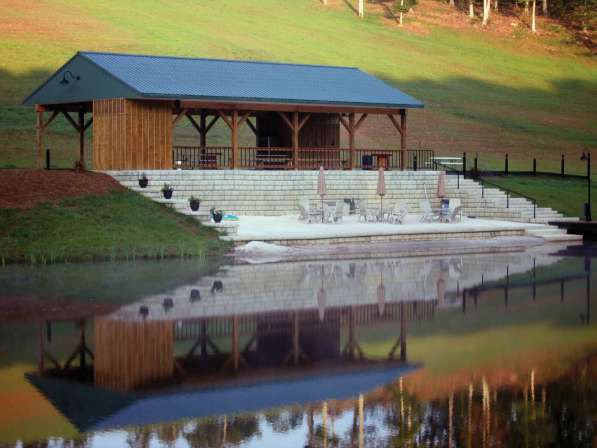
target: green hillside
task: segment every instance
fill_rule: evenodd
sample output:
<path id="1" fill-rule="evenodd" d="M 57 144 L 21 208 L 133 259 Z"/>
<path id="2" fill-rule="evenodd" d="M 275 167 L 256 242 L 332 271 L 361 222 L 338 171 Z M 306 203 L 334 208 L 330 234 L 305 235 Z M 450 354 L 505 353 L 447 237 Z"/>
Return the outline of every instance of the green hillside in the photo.
<path id="1" fill-rule="evenodd" d="M 106 51 L 282 61 L 356 66 L 384 79 L 426 103 L 426 110 L 411 112 L 409 124 L 409 147 L 421 145 L 446 153 L 483 152 L 494 155 L 505 152 L 524 158 L 529 154 L 542 152 L 541 163 L 557 165 L 560 153 L 567 152 L 574 161 L 584 148 L 597 148 L 597 64 L 582 48 L 569 41 L 569 36 L 549 23 L 539 23 L 547 32 L 534 36 L 522 29 L 506 35 L 485 31 L 479 26 L 440 26 L 441 19 L 430 20 L 429 11 L 448 14 L 447 6 L 431 0 L 423 0 L 406 20 L 407 26 L 400 28 L 384 15 L 377 2 L 367 4 L 367 17 L 359 20 L 344 2 L 330 0 L 327 7 L 316 0 L 234 0 L 118 1 L 114 0 L 73 2 L 56 1 L 12 2 L 10 8 L 4 8 L 0 31 L 0 166 L 32 166 L 34 158 L 34 115 L 31 109 L 20 107 L 20 101 L 79 49 Z M 55 149 L 55 163 L 72 167 L 76 137 L 64 122 L 57 122 L 45 145 Z M 390 125 L 381 118 L 368 122 L 356 143 L 365 147 L 396 145 L 398 139 Z M 175 141 L 192 143 L 197 138 L 190 128 L 182 127 L 176 129 Z M 208 137 L 211 144 L 228 142 L 227 130 L 220 126 Z M 491 156 L 480 156 L 489 163 Z"/>

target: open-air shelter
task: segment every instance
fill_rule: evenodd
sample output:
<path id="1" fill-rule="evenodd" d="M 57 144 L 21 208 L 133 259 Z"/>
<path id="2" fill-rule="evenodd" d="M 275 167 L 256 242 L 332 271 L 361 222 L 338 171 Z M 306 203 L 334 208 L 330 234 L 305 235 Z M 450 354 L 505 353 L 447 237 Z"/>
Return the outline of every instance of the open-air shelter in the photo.
<path id="1" fill-rule="evenodd" d="M 329 169 L 377 168 L 408 169 L 418 155 L 420 167 L 431 160 L 430 151 L 406 151 L 407 109 L 424 107 L 422 103 L 379 79 L 353 67 L 346 67 L 137 55 L 89 52 L 78 52 L 23 102 L 36 107 L 38 166 L 42 165 L 44 132 L 57 116 L 64 115 L 78 133 L 81 164 L 85 159 L 85 133 L 93 125 L 93 170 L 182 169 L 314 169 L 322 165 Z M 390 149 L 356 148 L 355 134 L 369 115 L 386 115 L 399 136 L 396 147 Z M 184 118 L 198 131 L 197 146 L 173 146 L 173 128 Z M 230 146 L 215 146 L 208 145 L 209 132 L 219 119 L 230 128 Z M 239 129 L 246 125 L 255 135 L 255 146 L 247 147 L 239 145 Z M 346 129 L 348 146 L 341 147 L 340 128 Z"/>

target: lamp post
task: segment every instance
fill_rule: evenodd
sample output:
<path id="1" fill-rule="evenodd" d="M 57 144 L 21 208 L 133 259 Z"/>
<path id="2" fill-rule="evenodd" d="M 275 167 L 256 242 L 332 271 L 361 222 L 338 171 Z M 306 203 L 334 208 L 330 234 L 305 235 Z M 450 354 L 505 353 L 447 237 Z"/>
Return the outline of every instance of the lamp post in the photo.
<path id="1" fill-rule="evenodd" d="M 592 221 L 591 210 L 591 156 L 590 152 L 585 153 L 583 152 L 581 157 L 581 161 L 586 161 L 587 165 L 587 203 L 585 203 L 584 209 L 585 221 Z"/>

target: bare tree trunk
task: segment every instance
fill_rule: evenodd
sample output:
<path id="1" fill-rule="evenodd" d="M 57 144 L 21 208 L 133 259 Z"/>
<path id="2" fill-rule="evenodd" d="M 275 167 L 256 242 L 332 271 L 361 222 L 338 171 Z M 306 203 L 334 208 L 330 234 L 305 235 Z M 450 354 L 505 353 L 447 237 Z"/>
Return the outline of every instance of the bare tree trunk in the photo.
<path id="1" fill-rule="evenodd" d="M 533 33 L 536 33 L 536 0 L 533 0 L 532 3 L 532 23 L 531 28 Z"/>
<path id="2" fill-rule="evenodd" d="M 327 5 L 327 0 L 322 0 L 323 5 Z"/>
<path id="3" fill-rule="evenodd" d="M 542 0 L 542 13 L 545 17 L 549 16 L 547 0 Z"/>
<path id="4" fill-rule="evenodd" d="M 500 0 L 495 0 L 494 3 L 494 10 L 497 11 L 498 11 L 498 1 Z"/>
<path id="5" fill-rule="evenodd" d="M 360 17 L 364 17 L 364 0 L 359 0 L 358 5 L 358 16 Z"/>
<path id="6" fill-rule="evenodd" d="M 474 0 L 469 0 L 469 18 L 474 18 Z"/>
<path id="7" fill-rule="evenodd" d="M 449 0 L 449 2 L 450 6 L 454 7 L 455 5 L 455 1 L 453 0 Z"/>
<path id="8" fill-rule="evenodd" d="M 403 13 L 402 8 L 404 4 L 404 0 L 401 0 L 400 3 L 401 8 L 399 16 L 399 25 L 402 26 L 403 24 Z"/>
<path id="9" fill-rule="evenodd" d="M 528 17 L 529 11 L 529 0 L 525 0 L 524 9 L 525 15 L 527 15 Z"/>
<path id="10" fill-rule="evenodd" d="M 483 0 L 483 11 L 482 26 L 486 26 L 489 19 L 490 9 L 490 1 L 492 0 Z"/>

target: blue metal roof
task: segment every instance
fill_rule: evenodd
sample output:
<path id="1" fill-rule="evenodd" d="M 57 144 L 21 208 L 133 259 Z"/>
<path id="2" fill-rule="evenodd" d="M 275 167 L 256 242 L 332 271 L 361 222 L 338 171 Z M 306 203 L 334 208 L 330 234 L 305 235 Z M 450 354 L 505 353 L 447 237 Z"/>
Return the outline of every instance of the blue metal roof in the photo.
<path id="1" fill-rule="evenodd" d="M 423 107 L 422 103 L 379 79 L 353 67 L 342 67 L 261 62 L 189 58 L 88 52 L 80 52 L 72 59 L 83 58 L 100 68 L 103 73 L 111 78 L 110 82 L 118 81 L 118 90 L 128 87 L 129 91 L 125 97 L 140 98 L 196 99 L 200 100 L 290 103 L 368 107 L 409 108 Z M 45 85 L 24 102 L 35 103 L 35 96 Z M 53 76 L 62 74 L 69 66 L 66 65 Z"/>

